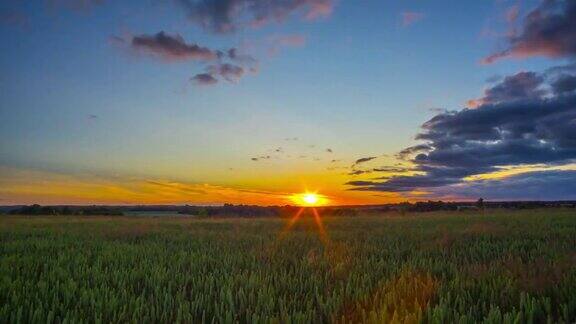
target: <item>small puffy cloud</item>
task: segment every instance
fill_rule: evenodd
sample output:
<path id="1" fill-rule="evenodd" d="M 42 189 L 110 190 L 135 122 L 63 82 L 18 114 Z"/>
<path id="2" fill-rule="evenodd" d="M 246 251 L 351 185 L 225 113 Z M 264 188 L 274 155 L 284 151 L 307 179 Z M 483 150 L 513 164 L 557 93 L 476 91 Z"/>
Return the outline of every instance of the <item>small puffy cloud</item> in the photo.
<path id="1" fill-rule="evenodd" d="M 214 85 L 218 83 L 218 80 L 208 73 L 201 73 L 192 77 L 191 81 L 198 85 L 205 86 Z"/>
<path id="2" fill-rule="evenodd" d="M 237 83 L 248 72 L 254 73 L 257 69 L 258 61 L 251 56 L 240 52 L 237 48 L 231 48 L 225 51 L 215 50 L 192 43 L 187 43 L 179 34 L 171 35 L 161 31 L 153 35 L 146 35 L 132 36 L 127 40 L 121 37 L 113 36 L 110 41 L 119 46 L 125 46 L 128 44 L 132 50 L 159 58 L 167 62 L 177 62 L 194 61 L 204 66 L 204 72 L 196 74 L 191 80 L 195 85 L 214 85 L 218 83 L 220 78 L 227 81 Z"/>
<path id="3" fill-rule="evenodd" d="M 169 61 L 175 61 L 192 60 L 207 61 L 216 60 L 218 56 L 217 52 L 205 47 L 192 43 L 186 43 L 180 35 L 169 35 L 163 31 L 161 31 L 154 35 L 145 35 L 133 36 L 130 42 L 131 48 L 163 59 Z"/>
<path id="4" fill-rule="evenodd" d="M 228 58 L 237 63 L 253 67 L 257 67 L 258 63 L 258 62 L 253 56 L 242 53 L 236 48 L 232 48 L 227 51 Z"/>
<path id="5" fill-rule="evenodd" d="M 227 81 L 232 82 L 237 82 L 244 76 L 245 70 L 240 66 L 228 63 L 221 63 L 223 64 L 212 65 L 208 67 L 208 70 L 211 75 L 219 75 Z"/>

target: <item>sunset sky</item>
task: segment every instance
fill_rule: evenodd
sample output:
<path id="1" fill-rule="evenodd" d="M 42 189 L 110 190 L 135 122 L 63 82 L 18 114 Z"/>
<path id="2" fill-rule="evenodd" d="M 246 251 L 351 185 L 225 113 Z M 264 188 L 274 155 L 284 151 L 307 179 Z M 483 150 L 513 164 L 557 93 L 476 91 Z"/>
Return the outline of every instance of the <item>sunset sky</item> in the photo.
<path id="1" fill-rule="evenodd" d="M 328 204 L 368 204 L 435 199 L 546 200 L 576 199 L 576 1 L 497 0 L 475 1 L 294 0 L 270 1 L 247 0 L 5 0 L 0 3 L 0 123 L 0 205 L 19 204 L 290 204 L 292 193 L 319 192 Z"/>

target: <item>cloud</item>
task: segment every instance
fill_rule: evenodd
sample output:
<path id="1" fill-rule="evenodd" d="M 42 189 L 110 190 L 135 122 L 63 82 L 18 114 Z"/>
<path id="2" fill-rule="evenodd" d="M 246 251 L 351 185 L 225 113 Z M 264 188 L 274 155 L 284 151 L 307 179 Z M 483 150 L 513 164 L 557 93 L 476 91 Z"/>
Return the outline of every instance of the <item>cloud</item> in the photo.
<path id="1" fill-rule="evenodd" d="M 358 159 L 354 162 L 353 167 L 366 162 L 376 159 L 378 157 L 366 157 Z"/>
<path id="2" fill-rule="evenodd" d="M 519 32 L 512 32 L 507 41 L 507 48 L 491 55 L 481 61 L 486 64 L 490 64 L 505 58 L 521 58 L 539 56 L 554 58 L 568 57 L 572 58 L 576 56 L 576 1 L 568 0 L 544 0 L 542 4 L 532 11 L 527 15 Z"/>
<path id="3" fill-rule="evenodd" d="M 228 58 L 229 58 L 233 61 L 243 65 L 250 66 L 252 70 L 253 70 L 257 69 L 258 63 L 258 62 L 253 56 L 242 53 L 236 48 L 232 48 L 227 51 Z"/>
<path id="4" fill-rule="evenodd" d="M 304 18 L 309 20 L 327 16 L 331 14 L 334 5 L 333 0 L 293 0 L 271 1 L 237 0 L 177 0 L 187 12 L 189 18 L 192 22 L 206 30 L 218 33 L 228 33 L 249 27 L 258 27 L 272 23 L 279 23 L 285 21 L 289 16 L 298 14 Z"/>
<path id="5" fill-rule="evenodd" d="M 500 83 L 492 87 L 485 90 L 484 97 L 468 101 L 468 107 L 477 107 L 483 104 L 492 104 L 509 101 L 539 98 L 546 94 L 546 90 L 542 89 L 544 78 L 545 77 L 534 72 L 521 72 L 511 76 L 508 76 Z"/>
<path id="6" fill-rule="evenodd" d="M 552 84 L 552 88 L 554 92 L 555 93 L 560 95 L 561 94 L 565 94 L 576 91 L 576 76 L 572 75 L 565 74 L 561 74 Z"/>
<path id="7" fill-rule="evenodd" d="M 295 47 L 303 47 L 306 43 L 306 37 L 302 35 L 298 35 L 294 34 L 295 35 L 279 35 L 268 37 L 265 41 L 265 46 L 267 47 L 267 51 L 270 56 L 274 56 L 278 54 L 282 48 Z"/>
<path id="8" fill-rule="evenodd" d="M 220 78 L 233 83 L 237 83 L 248 72 L 255 73 L 258 69 L 258 61 L 252 56 L 242 53 L 236 48 L 231 48 L 225 51 L 219 50 L 215 50 L 192 43 L 187 43 L 179 34 L 171 35 L 161 31 L 153 35 L 147 35 L 131 36 L 129 40 L 114 35 L 110 40 L 115 44 L 122 46 L 129 44 L 130 48 L 136 51 L 151 55 L 167 62 L 177 62 L 194 61 L 204 65 L 204 72 L 196 74 L 191 80 L 195 85 L 214 85 L 218 83 Z"/>
<path id="9" fill-rule="evenodd" d="M 270 41 L 274 43 L 276 46 L 283 47 L 300 47 L 305 45 L 306 43 L 306 37 L 302 35 L 283 35 L 279 36 L 275 36 L 270 38 Z"/>
<path id="10" fill-rule="evenodd" d="M 115 175 L 95 174 L 91 172 L 73 173 L 7 167 L 0 165 L 0 196 L 5 200 L 6 204 L 29 204 L 33 203 L 46 204 L 173 204 L 181 205 L 186 204 L 217 204 L 230 203 L 241 204 L 282 205 L 289 203 L 290 194 L 285 192 L 258 190 L 254 190 L 238 187 L 214 185 L 206 183 L 189 182 L 172 179 L 161 179 L 143 178 L 125 175 Z"/>
<path id="11" fill-rule="evenodd" d="M 348 175 L 357 176 L 355 175 L 360 175 L 368 173 L 372 173 L 371 172 L 370 170 L 353 170 L 348 173 Z"/>
<path id="12" fill-rule="evenodd" d="M 230 82 L 238 82 L 244 75 L 245 71 L 242 67 L 232 64 L 226 63 L 221 64 L 213 65 L 208 67 L 208 71 L 213 75 L 218 75 L 222 77 L 226 80 Z"/>
<path id="13" fill-rule="evenodd" d="M 407 27 L 421 20 L 425 17 L 425 13 L 417 12 L 407 11 L 401 13 L 402 23 L 402 27 Z"/>
<path id="14" fill-rule="evenodd" d="M 504 180 L 485 180 L 459 184 L 439 189 L 434 194 L 439 197 L 460 197 L 470 199 L 476 199 L 480 197 L 491 200 L 572 200 L 576 199 L 576 171 L 572 170 L 558 171 L 560 170 L 554 170 L 550 171 L 542 171 L 528 172 L 508 177 Z"/>
<path id="15" fill-rule="evenodd" d="M 399 159 L 403 160 L 412 155 L 417 153 L 424 152 L 425 152 L 431 149 L 431 147 L 427 144 L 421 144 L 413 146 L 403 149 L 395 156 Z"/>
<path id="16" fill-rule="evenodd" d="M 372 171 L 374 172 L 378 172 L 397 173 L 401 173 L 411 171 L 411 169 L 409 168 L 401 167 L 383 166 L 384 167 L 373 168 Z"/>
<path id="17" fill-rule="evenodd" d="M 251 158 L 252 161 L 256 161 L 267 160 L 271 159 L 271 156 L 267 155 L 266 156 L 262 156 L 256 157 Z"/>
<path id="18" fill-rule="evenodd" d="M 218 83 L 217 77 L 220 77 L 229 82 L 234 83 L 238 83 L 245 74 L 246 70 L 242 67 L 234 64 L 226 63 L 220 63 L 218 64 L 210 65 L 206 68 L 206 72 L 198 74 L 192 78 L 192 81 L 200 85 L 213 85 Z"/>
<path id="19" fill-rule="evenodd" d="M 537 164 L 558 165 L 570 163 L 576 160 L 576 93 L 563 91 L 573 88 L 571 84 L 573 75 L 565 73 L 558 80 L 569 85 L 546 84 L 546 75 L 529 72 L 523 72 L 506 78 L 487 91 L 479 106 L 473 109 L 468 108 L 455 112 L 444 112 L 436 115 L 422 125 L 422 130 L 415 138 L 424 142 L 401 151 L 397 156 L 409 160 L 414 166 L 415 175 L 394 175 L 380 181 L 351 181 L 352 190 L 402 192 L 429 190 L 436 192 L 441 188 L 464 183 L 466 177 L 493 172 L 504 166 Z M 541 92 L 545 88 L 553 88 L 555 92 Z"/>
<path id="20" fill-rule="evenodd" d="M 218 53 L 206 47 L 191 43 L 190 44 L 186 43 L 180 35 L 168 35 L 163 30 L 154 35 L 146 35 L 134 36 L 130 41 L 130 45 L 133 49 L 162 58 L 167 61 L 180 61 L 187 60 L 210 61 L 218 59 Z"/>
<path id="21" fill-rule="evenodd" d="M 218 80 L 208 73 L 200 73 L 191 78 L 191 81 L 198 85 L 205 86 L 214 85 L 218 83 Z"/>

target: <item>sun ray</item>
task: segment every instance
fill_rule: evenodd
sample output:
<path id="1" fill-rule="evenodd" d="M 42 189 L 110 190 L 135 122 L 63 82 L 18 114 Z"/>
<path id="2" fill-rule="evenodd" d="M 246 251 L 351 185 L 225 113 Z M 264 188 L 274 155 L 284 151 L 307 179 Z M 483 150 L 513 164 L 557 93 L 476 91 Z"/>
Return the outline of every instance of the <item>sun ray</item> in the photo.
<path id="1" fill-rule="evenodd" d="M 289 219 L 286 225 L 282 231 L 280 235 L 281 238 L 285 236 L 291 229 L 294 225 L 300 218 L 305 209 L 306 208 L 302 207 L 296 212 L 294 216 Z"/>
<path id="2" fill-rule="evenodd" d="M 315 207 L 321 205 L 325 204 L 327 200 L 324 196 L 320 195 L 315 192 L 307 192 L 299 194 L 293 194 L 292 199 L 302 206 L 287 222 L 280 234 L 279 239 L 284 238 L 293 227 L 301 218 L 304 212 L 310 212 L 317 229 L 321 242 L 326 245 L 330 242 L 319 212 Z"/>
<path id="3" fill-rule="evenodd" d="M 328 244 L 329 243 L 329 239 L 324 227 L 324 225 L 317 209 L 315 208 L 311 208 L 314 218 L 314 220 L 318 228 L 319 235 L 321 240 L 324 244 Z"/>

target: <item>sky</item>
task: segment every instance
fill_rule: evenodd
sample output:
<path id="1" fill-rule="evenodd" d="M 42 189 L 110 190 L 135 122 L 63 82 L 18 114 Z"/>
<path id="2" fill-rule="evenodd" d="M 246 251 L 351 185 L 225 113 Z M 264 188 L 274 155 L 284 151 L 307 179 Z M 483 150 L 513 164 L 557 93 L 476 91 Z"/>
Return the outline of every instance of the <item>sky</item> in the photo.
<path id="1" fill-rule="evenodd" d="M 294 203 L 294 193 L 317 192 L 330 205 L 371 204 L 434 199 L 453 200 L 563 200 L 576 198 L 576 3 L 558 0 L 414 1 L 289 0 L 277 1 L 237 0 L 5 0 L 0 5 L 0 124 L 0 204 L 241 204 L 281 205 Z"/>

